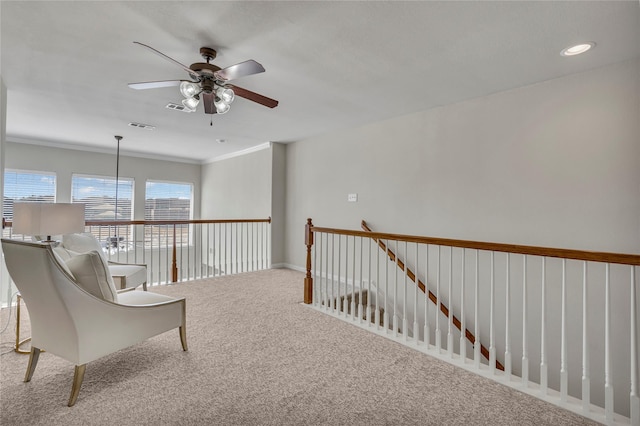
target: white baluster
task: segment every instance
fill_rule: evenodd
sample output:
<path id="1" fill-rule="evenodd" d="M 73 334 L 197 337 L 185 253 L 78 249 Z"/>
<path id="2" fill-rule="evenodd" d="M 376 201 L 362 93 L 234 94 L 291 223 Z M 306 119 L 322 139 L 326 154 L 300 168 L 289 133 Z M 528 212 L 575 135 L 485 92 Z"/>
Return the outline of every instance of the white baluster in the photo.
<path id="1" fill-rule="evenodd" d="M 546 348 L 546 258 L 542 257 L 541 285 L 541 341 L 540 345 L 541 351 L 540 376 L 540 388 L 542 396 L 546 396 L 548 387 L 548 368 Z"/>
<path id="2" fill-rule="evenodd" d="M 429 350 L 430 344 L 430 335 L 429 312 L 429 288 L 428 284 L 429 258 L 429 245 L 426 245 L 425 250 L 425 281 L 424 279 L 425 291 L 424 295 L 425 303 L 425 312 L 424 333 L 424 337 L 425 349 Z"/>
<path id="3" fill-rule="evenodd" d="M 512 369 L 511 356 L 510 320 L 510 253 L 506 253 L 506 276 L 505 299 L 505 313 L 506 311 L 505 320 L 505 356 L 504 371 L 506 380 L 510 382 Z"/>
<path id="4" fill-rule="evenodd" d="M 385 252 L 385 286 L 384 303 L 383 326 L 385 329 L 385 333 L 388 333 L 389 323 L 388 305 L 389 269 L 389 265 L 390 261 L 389 256 L 389 242 L 387 239 L 385 247 L 386 247 Z"/>
<path id="5" fill-rule="evenodd" d="M 638 323 L 637 300 L 635 272 L 635 266 L 631 265 L 631 277 L 630 284 L 631 288 L 630 295 L 630 319 L 631 323 L 630 332 L 630 358 L 631 362 L 630 369 L 631 382 L 630 397 L 630 413 L 631 425 L 636 426 L 640 426 L 640 399 L 638 387 L 638 339 Z"/>
<path id="6" fill-rule="evenodd" d="M 236 269 L 236 275 L 240 270 L 240 265 L 238 265 L 238 261 L 240 260 L 240 256 L 238 254 L 238 245 L 239 247 L 238 240 L 238 222 L 236 222 L 236 237 L 233 241 L 234 244 L 236 249 L 235 253 Z M 242 242 L 242 238 L 240 241 Z"/>
<path id="7" fill-rule="evenodd" d="M 522 383 L 525 388 L 528 387 L 529 379 L 529 370 L 528 347 L 528 336 L 527 331 L 528 325 L 527 304 L 528 306 L 527 289 L 527 256 L 523 254 L 523 278 L 522 301 L 522 322 L 523 320 L 522 329 L 522 352 L 523 350 L 522 359 Z"/>
<path id="8" fill-rule="evenodd" d="M 330 256 L 331 262 L 331 299 L 332 311 L 335 313 L 336 308 L 339 301 L 336 295 L 335 284 L 336 275 L 335 277 L 335 264 L 336 260 L 335 253 L 335 234 L 331 234 L 331 240 L 332 238 L 331 247 L 331 258 Z"/>
<path id="9" fill-rule="evenodd" d="M 440 324 L 441 301 L 440 286 L 440 281 L 441 275 L 440 270 L 441 250 L 441 246 L 437 246 L 437 267 L 436 292 L 436 296 L 437 300 L 435 318 L 436 322 L 435 327 L 435 331 L 436 349 L 439 354 L 441 351 L 442 342 Z"/>
<path id="10" fill-rule="evenodd" d="M 583 260 L 583 280 L 582 291 L 583 295 L 582 299 L 583 303 L 582 309 L 583 313 L 582 324 L 583 339 L 582 352 L 582 405 L 584 413 L 588 413 L 590 408 L 590 371 L 589 360 L 588 319 L 587 279 L 587 262 Z"/>
<path id="11" fill-rule="evenodd" d="M 324 247 L 325 253 L 325 295 L 325 309 L 327 312 L 330 308 L 331 300 L 329 286 L 330 281 L 329 268 L 330 259 L 329 254 L 329 234 L 324 233 L 324 237 L 325 241 Z"/>
<path id="12" fill-rule="evenodd" d="M 380 291 L 379 293 L 380 287 L 380 251 L 376 249 L 376 299 L 375 318 L 376 329 L 379 330 L 380 326 Z"/>
<path id="13" fill-rule="evenodd" d="M 490 258 L 491 262 L 490 271 L 490 337 L 489 360 L 490 372 L 495 375 L 496 365 L 496 358 L 495 335 L 494 314 L 494 310 L 495 276 L 495 252 L 491 251 L 491 255 Z"/>
<path id="14" fill-rule="evenodd" d="M 419 244 L 416 243 L 415 263 L 414 286 L 414 313 L 413 332 L 414 342 L 418 345 L 419 341 L 418 314 L 418 289 L 420 280 L 419 279 Z"/>
<path id="15" fill-rule="evenodd" d="M 370 328 L 372 326 L 371 319 L 372 319 L 371 315 L 371 291 L 372 269 L 372 240 L 370 237 L 368 240 L 368 264 L 367 287 L 367 294 L 366 315 L 367 324 Z"/>
<path id="16" fill-rule="evenodd" d="M 244 225 L 243 223 L 239 223 L 240 229 L 239 236 L 240 242 L 239 253 L 240 268 L 240 272 L 244 272 L 245 270 L 245 266 L 244 245 Z"/>
<path id="17" fill-rule="evenodd" d="M 408 273 L 408 244 L 405 240 L 404 251 L 404 256 L 405 261 L 404 268 L 404 275 L 403 298 L 403 308 L 402 331 L 405 343 L 408 339 L 408 323 L 406 311 L 407 311 L 407 303 L 408 279 L 407 281 Z"/>
<path id="18" fill-rule="evenodd" d="M 347 283 L 348 255 L 348 236 L 345 237 L 345 263 L 344 286 L 344 293 L 342 293 L 342 284 L 341 263 L 341 246 L 342 236 L 339 234 L 338 245 L 338 300 L 340 305 L 338 315 L 347 315 Z"/>
<path id="19" fill-rule="evenodd" d="M 312 247 L 313 253 L 312 276 L 313 274 L 313 290 L 312 301 L 313 305 L 317 307 L 319 304 L 321 292 L 318 270 L 318 250 L 320 242 L 319 239 L 319 234 L 315 232 L 314 237 L 314 243 Z"/>
<path id="20" fill-rule="evenodd" d="M 611 305 L 610 282 L 610 264 L 606 262 L 605 267 L 605 419 L 608 424 L 613 423 L 614 401 L 614 392 L 612 378 L 611 339 Z"/>
<path id="21" fill-rule="evenodd" d="M 354 235 L 353 239 L 352 260 L 352 285 L 351 290 L 352 288 L 351 309 L 351 319 L 354 320 L 357 314 L 356 311 L 356 305 L 355 301 L 356 291 L 356 282 L 355 278 L 356 264 L 355 258 L 356 252 L 356 238 Z"/>
<path id="22" fill-rule="evenodd" d="M 452 293 L 453 257 L 453 247 L 449 247 L 449 266 L 448 270 L 449 274 L 448 279 L 448 304 L 449 302 L 448 319 L 447 349 L 448 356 L 453 357 L 453 336 L 452 332 L 453 324 L 453 312 L 452 297 Z"/>
<path id="23" fill-rule="evenodd" d="M 475 249 L 475 279 L 474 296 L 475 302 L 474 311 L 475 316 L 474 318 L 475 324 L 474 335 L 475 333 L 474 352 L 474 365 L 476 369 L 480 369 L 481 357 L 481 350 L 479 318 L 479 251 Z"/>
<path id="24" fill-rule="evenodd" d="M 231 273 L 230 269 L 229 268 L 229 263 L 227 255 L 228 251 L 227 249 L 228 243 L 227 244 L 228 234 L 228 223 L 225 223 L 224 226 L 224 256 L 225 275 L 227 275 Z"/>
<path id="25" fill-rule="evenodd" d="M 567 400 L 568 384 L 567 353 L 566 315 L 567 307 L 566 280 L 566 259 L 562 259 L 562 285 L 561 314 L 561 358 L 560 381 L 561 402 L 565 404 Z"/>
<path id="26" fill-rule="evenodd" d="M 359 284 L 360 294 L 357 311 L 358 323 L 362 323 L 363 318 L 364 314 L 363 307 L 363 273 L 363 241 L 361 236 L 360 239 L 360 275 L 359 279 L 360 285 Z M 354 246 L 355 248 L 355 243 Z M 355 254 L 354 257 L 355 259 Z"/>
<path id="27" fill-rule="evenodd" d="M 460 351 L 460 358 L 463 364 L 466 363 L 466 335 L 465 302 L 465 250 L 466 249 L 462 248 L 462 254 L 461 277 L 461 294 L 460 296 L 461 300 L 460 304 L 461 316 Z"/>
<path id="28" fill-rule="evenodd" d="M 398 279 L 398 272 L 399 268 L 398 263 L 398 242 L 399 241 L 395 240 L 395 257 L 394 280 L 393 308 L 393 333 L 394 337 L 398 337 L 399 320 L 398 311 L 397 291 Z"/>

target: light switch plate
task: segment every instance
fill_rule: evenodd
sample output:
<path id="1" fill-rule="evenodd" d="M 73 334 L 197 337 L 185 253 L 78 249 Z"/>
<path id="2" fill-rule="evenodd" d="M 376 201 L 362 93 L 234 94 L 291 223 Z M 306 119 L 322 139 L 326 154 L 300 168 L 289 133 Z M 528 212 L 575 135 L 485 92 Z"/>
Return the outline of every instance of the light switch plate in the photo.
<path id="1" fill-rule="evenodd" d="M 358 198 L 358 194 L 356 193 L 350 193 L 352 194 L 348 194 L 348 202 L 357 202 Z"/>

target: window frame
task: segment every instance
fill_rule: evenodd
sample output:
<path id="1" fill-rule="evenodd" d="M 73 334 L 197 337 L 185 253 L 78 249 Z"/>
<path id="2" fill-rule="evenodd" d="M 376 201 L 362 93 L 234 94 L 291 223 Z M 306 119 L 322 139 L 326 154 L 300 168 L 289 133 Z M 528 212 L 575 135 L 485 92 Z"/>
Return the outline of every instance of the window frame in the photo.
<path id="1" fill-rule="evenodd" d="M 48 177 L 52 176 L 54 180 L 53 185 L 53 203 L 57 202 L 57 193 L 58 177 L 56 172 L 52 171 L 48 171 L 24 169 L 5 168 L 3 172 L 3 186 L 2 190 L 3 194 L 3 217 L 9 221 L 13 221 L 13 205 L 11 208 L 11 216 L 8 215 L 8 209 L 4 208 L 8 198 L 12 198 L 15 202 L 17 199 L 13 197 L 7 197 L 6 188 L 8 180 L 7 179 L 7 173 L 13 173 L 25 175 L 29 174 L 40 175 Z M 38 200 L 25 201 L 28 202 L 38 202 Z M 49 201 L 40 201 L 44 203 Z"/>

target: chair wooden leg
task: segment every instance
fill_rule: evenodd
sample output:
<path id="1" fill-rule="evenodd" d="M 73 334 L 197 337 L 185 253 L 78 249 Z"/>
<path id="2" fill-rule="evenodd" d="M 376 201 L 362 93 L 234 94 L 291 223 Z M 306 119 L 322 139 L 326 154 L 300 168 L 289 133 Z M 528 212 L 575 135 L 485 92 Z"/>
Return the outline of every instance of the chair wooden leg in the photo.
<path id="1" fill-rule="evenodd" d="M 31 379 L 36 367 L 39 357 L 41 350 L 38 348 L 32 346 L 31 349 L 27 369 L 24 380 L 24 382 L 29 382 Z"/>
<path id="2" fill-rule="evenodd" d="M 143 291 L 147 291 L 147 283 L 146 281 L 142 284 L 143 286 Z"/>
<path id="3" fill-rule="evenodd" d="M 83 380 L 86 367 L 86 364 L 85 364 L 75 366 L 73 384 L 71 393 L 70 398 L 68 404 L 69 407 L 73 406 L 76 402 Z"/>
<path id="4" fill-rule="evenodd" d="M 21 354 L 31 354 L 30 350 L 21 349 L 22 345 L 32 340 L 30 337 L 21 340 L 20 337 L 21 310 L 21 301 L 22 299 L 21 294 L 17 293 L 16 317 L 16 338 L 15 342 L 14 351 Z"/>
<path id="5" fill-rule="evenodd" d="M 184 325 L 179 327 L 179 331 L 181 343 L 182 345 L 183 351 L 187 351 L 188 350 L 187 343 L 186 329 L 186 325 Z"/>

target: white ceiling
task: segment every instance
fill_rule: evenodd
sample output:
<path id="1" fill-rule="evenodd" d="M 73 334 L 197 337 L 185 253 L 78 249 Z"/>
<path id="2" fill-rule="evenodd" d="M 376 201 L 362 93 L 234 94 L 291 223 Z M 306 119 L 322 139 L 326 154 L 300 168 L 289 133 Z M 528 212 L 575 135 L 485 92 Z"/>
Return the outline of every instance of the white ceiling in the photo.
<path id="1" fill-rule="evenodd" d="M 44 142 L 77 145 L 96 150 L 114 150 L 116 134 L 124 136 L 121 147 L 123 153 L 188 161 L 202 162 L 271 141 L 285 143 L 543 81 L 640 56 L 640 2 L 630 1 L 395 2 L 196 2 L 114 1 L 88 2 L 30 1 L 0 1 L 1 27 L 1 75 L 7 88 L 7 140 Z M 238 85 L 280 101 L 278 108 L 270 109 L 238 97 L 226 115 L 205 116 L 201 105 L 191 114 L 165 109 L 165 104 L 182 100 L 177 87 L 139 91 L 128 88 L 126 83 L 157 80 L 188 79 L 184 70 L 132 42 L 143 42 L 186 65 L 202 61 L 198 49 L 204 45 L 219 51 L 214 63 L 222 68 L 252 58 L 266 67 L 266 72 L 233 81 Z M 560 49 L 581 41 L 596 41 L 597 47 L 584 55 L 568 58 L 559 56 Z M 131 121 L 157 126 L 152 132 L 127 126 Z M 227 139 L 223 145 L 215 139 Z"/>

